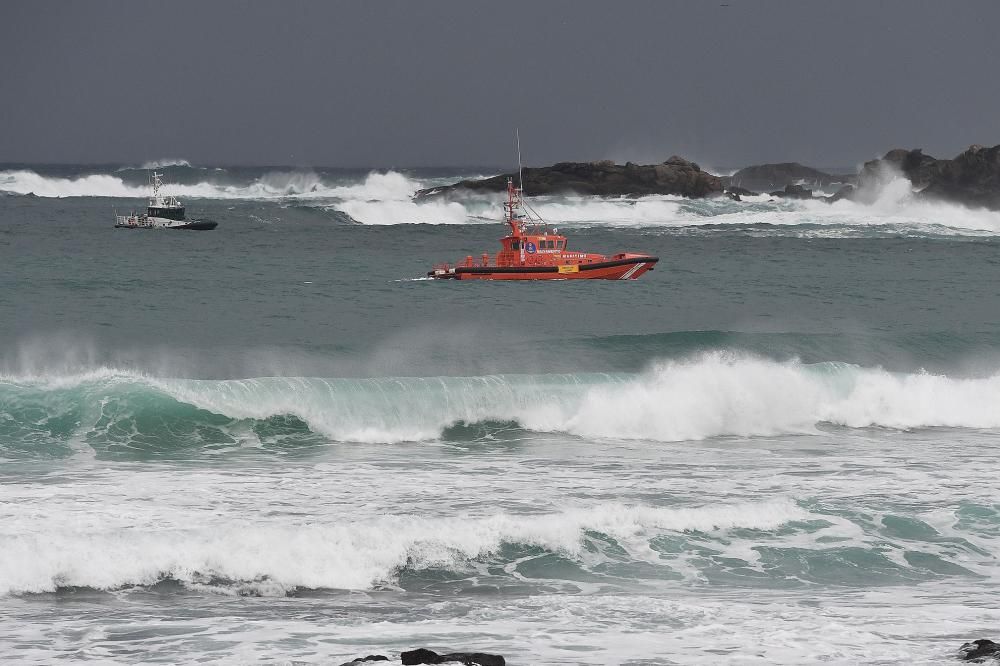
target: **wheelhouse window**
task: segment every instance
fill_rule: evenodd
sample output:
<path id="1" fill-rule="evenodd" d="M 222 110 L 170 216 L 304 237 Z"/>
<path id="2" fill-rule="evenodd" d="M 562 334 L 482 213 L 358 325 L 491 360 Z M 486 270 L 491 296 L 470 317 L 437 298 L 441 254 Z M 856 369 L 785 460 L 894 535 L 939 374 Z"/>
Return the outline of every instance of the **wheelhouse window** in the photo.
<path id="1" fill-rule="evenodd" d="M 520 250 L 520 242 L 517 240 L 513 240 L 511 243 L 511 250 L 516 251 Z"/>

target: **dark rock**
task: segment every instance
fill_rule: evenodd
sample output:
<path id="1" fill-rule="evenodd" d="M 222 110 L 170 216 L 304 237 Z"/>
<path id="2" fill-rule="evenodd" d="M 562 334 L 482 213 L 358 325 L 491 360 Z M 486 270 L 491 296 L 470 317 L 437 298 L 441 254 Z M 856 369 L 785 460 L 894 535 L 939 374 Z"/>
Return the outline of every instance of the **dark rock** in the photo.
<path id="1" fill-rule="evenodd" d="M 823 198 L 826 202 L 831 203 L 844 199 L 853 200 L 856 189 L 854 185 L 845 185 L 838 190 L 835 194 Z"/>
<path id="2" fill-rule="evenodd" d="M 504 656 L 473 652 L 459 652 L 440 654 L 424 648 L 414 650 L 401 652 L 401 660 L 403 665 L 459 663 L 469 666 L 505 666 Z"/>
<path id="3" fill-rule="evenodd" d="M 800 185 L 789 184 L 783 190 L 771 192 L 769 196 L 778 197 L 800 199 L 813 199 L 813 191 L 805 188 Z"/>
<path id="4" fill-rule="evenodd" d="M 742 196 L 758 196 L 758 193 L 752 191 L 741 187 L 734 186 L 730 186 L 724 189 L 724 194 L 734 201 L 742 201 Z"/>
<path id="5" fill-rule="evenodd" d="M 859 190 L 869 189 L 896 175 L 904 175 L 919 191 L 918 196 L 959 203 L 971 206 L 1000 210 L 1000 145 L 990 148 L 974 145 L 952 159 L 938 159 L 925 154 L 920 150 L 893 149 L 882 158 L 865 163 L 859 176 Z"/>
<path id="6" fill-rule="evenodd" d="M 996 210 L 1000 209 L 1000 145 L 989 148 L 975 145 L 951 160 L 939 160 L 936 169 L 930 172 L 928 185 L 920 192 L 924 196 L 974 205 L 980 205 Z"/>
<path id="7" fill-rule="evenodd" d="M 795 162 L 757 165 L 741 169 L 732 175 L 723 179 L 726 186 L 744 187 L 763 191 L 786 187 L 790 185 L 800 185 L 805 184 L 815 188 L 826 188 L 853 182 L 855 176 L 830 174 Z"/>
<path id="8" fill-rule="evenodd" d="M 341 666 L 351 666 L 355 664 L 370 662 L 389 661 L 387 657 L 383 655 L 369 655 L 365 657 L 360 657 L 353 660 L 340 665 Z"/>
<path id="9" fill-rule="evenodd" d="M 898 170 L 908 177 L 915 186 L 923 188 L 929 184 L 939 170 L 941 161 L 923 153 L 921 149 L 908 150 L 900 149 L 895 149 L 888 152 L 881 161 L 894 165 Z M 869 162 L 864 165 L 866 167 L 873 162 Z"/>
<path id="10" fill-rule="evenodd" d="M 988 657 L 992 657 L 1000 660 L 1000 645 L 988 639 L 979 639 L 962 645 L 959 650 L 961 658 L 966 661 L 975 661 L 980 663 Z"/>
<path id="11" fill-rule="evenodd" d="M 524 191 L 530 195 L 543 195 L 564 192 L 604 196 L 638 196 L 660 194 L 669 194 L 697 198 L 720 194 L 723 188 L 720 178 L 701 170 L 697 164 L 674 155 L 662 164 L 640 165 L 629 163 L 621 166 L 609 160 L 590 162 L 561 162 L 548 167 L 522 169 Z M 414 196 L 418 199 L 443 196 L 505 191 L 508 177 L 517 180 L 517 174 L 504 174 L 487 179 L 462 181 L 448 186 L 420 190 Z"/>
<path id="12" fill-rule="evenodd" d="M 439 655 L 431 650 L 420 648 L 412 651 L 405 651 L 401 653 L 401 661 L 404 666 L 422 664 L 436 664 Z"/>

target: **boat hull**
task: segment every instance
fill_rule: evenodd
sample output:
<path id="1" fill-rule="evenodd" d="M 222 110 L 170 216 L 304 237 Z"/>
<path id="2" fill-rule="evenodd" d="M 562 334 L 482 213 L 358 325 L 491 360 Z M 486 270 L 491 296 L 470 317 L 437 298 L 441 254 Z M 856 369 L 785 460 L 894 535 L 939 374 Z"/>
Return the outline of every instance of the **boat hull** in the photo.
<path id="1" fill-rule="evenodd" d="M 210 230 L 214 229 L 218 226 L 217 222 L 209 220 L 191 220 L 177 221 L 164 218 L 142 218 L 133 223 L 128 221 L 128 218 L 122 218 L 126 220 L 115 223 L 115 228 L 124 229 L 163 229 L 186 230 Z"/>
<path id="2" fill-rule="evenodd" d="M 564 280 L 583 279 L 634 280 L 653 268 L 658 261 L 658 257 L 640 256 L 624 259 L 603 261 L 577 265 L 525 266 L 500 267 L 494 266 L 460 266 L 444 270 L 436 270 L 428 273 L 429 277 L 440 279 L 479 280 Z"/>
<path id="3" fill-rule="evenodd" d="M 191 220 L 179 225 L 168 226 L 169 229 L 194 230 L 210 230 L 214 229 L 218 226 L 218 222 L 207 220 Z"/>

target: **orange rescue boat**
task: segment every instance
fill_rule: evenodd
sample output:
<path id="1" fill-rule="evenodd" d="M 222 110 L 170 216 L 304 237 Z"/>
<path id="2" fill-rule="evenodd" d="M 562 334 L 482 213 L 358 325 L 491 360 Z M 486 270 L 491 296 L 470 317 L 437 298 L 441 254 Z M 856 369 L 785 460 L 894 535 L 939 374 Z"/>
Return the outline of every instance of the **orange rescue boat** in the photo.
<path id="1" fill-rule="evenodd" d="M 632 253 L 621 253 L 610 256 L 593 253 L 577 252 L 568 250 L 566 237 L 549 231 L 540 220 L 533 220 L 523 213 L 522 189 L 514 187 L 513 178 L 508 178 L 507 200 L 504 204 L 505 222 L 512 228 L 509 235 L 501 239 L 502 249 L 491 259 L 488 253 L 482 254 L 478 262 L 470 255 L 456 265 L 438 264 L 427 275 L 432 278 L 441 279 L 514 280 L 591 279 L 633 280 L 653 269 L 659 257 Z"/>

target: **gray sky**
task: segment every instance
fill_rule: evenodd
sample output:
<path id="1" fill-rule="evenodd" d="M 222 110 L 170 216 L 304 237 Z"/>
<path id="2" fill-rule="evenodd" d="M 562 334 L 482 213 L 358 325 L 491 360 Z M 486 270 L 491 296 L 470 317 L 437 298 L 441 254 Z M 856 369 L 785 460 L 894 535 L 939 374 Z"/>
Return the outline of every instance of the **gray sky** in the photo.
<path id="1" fill-rule="evenodd" d="M 762 1 L 740 0 L 631 2 L 458 0 L 430 2 L 368 0 L 353 2 L 109 1 L 65 2 L 5 0 L 0 5 L 0 162 L 134 162 L 179 156 L 198 164 L 268 164 L 348 166 L 491 165 L 510 163 L 513 128 L 519 127 L 526 164 L 607 158 L 651 162 L 679 154 L 718 167 L 790 159 L 820 166 L 851 165 L 895 147 L 920 147 L 937 156 L 952 156 L 971 143 L 1000 144 L 1000 4 L 997 0 L 883 1 Z"/>

